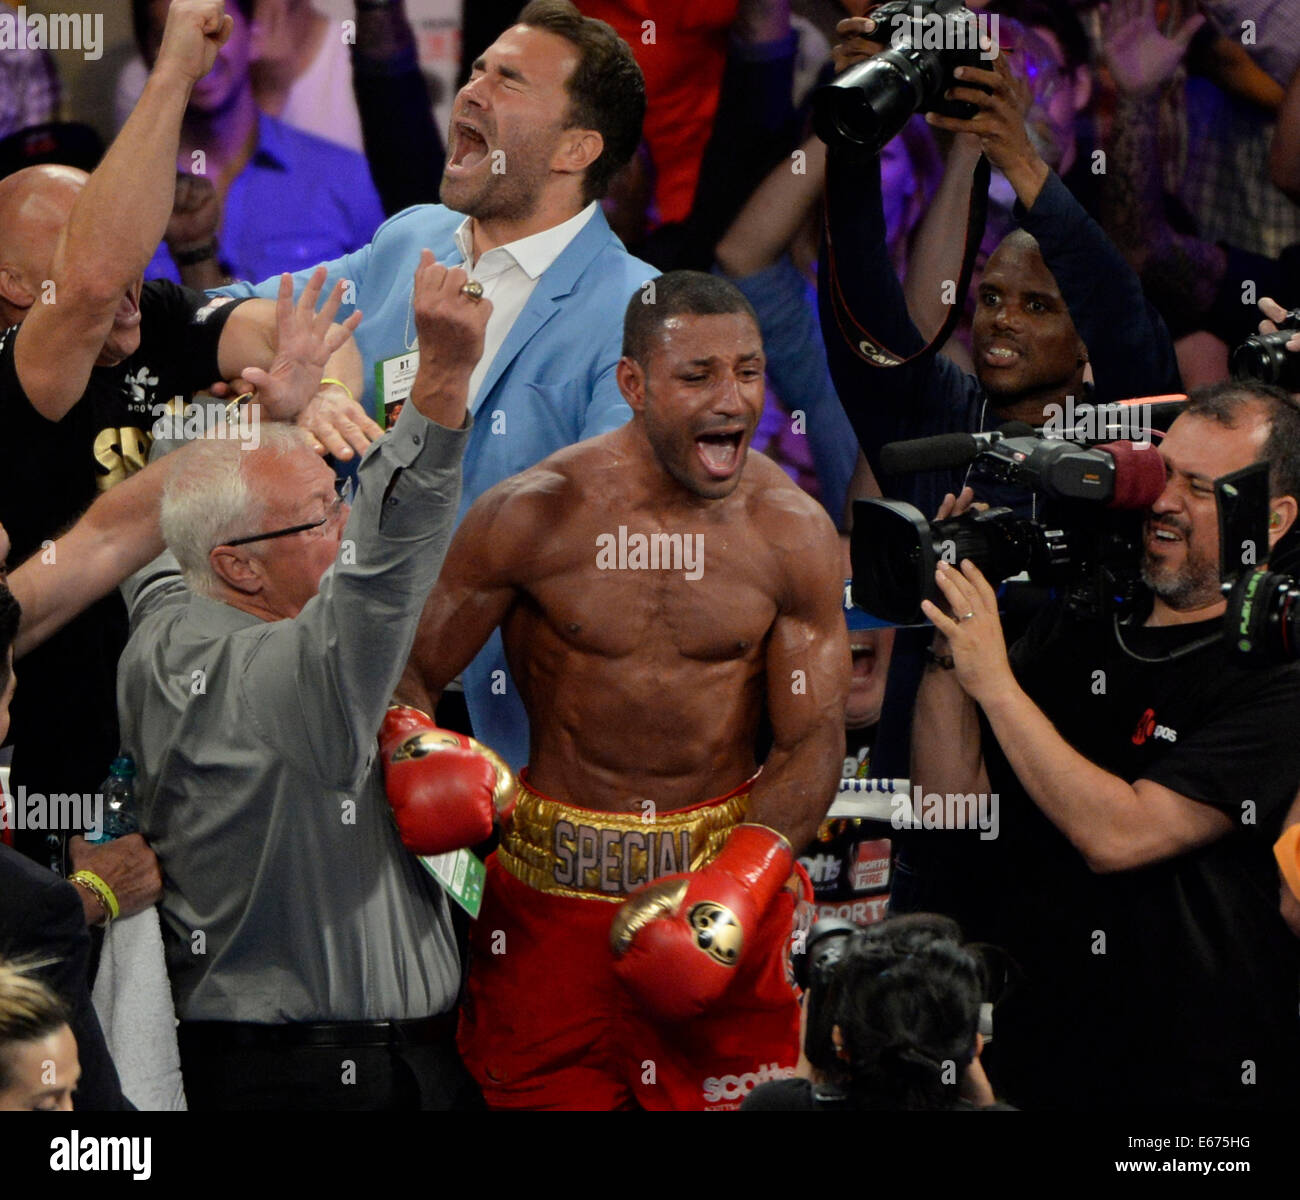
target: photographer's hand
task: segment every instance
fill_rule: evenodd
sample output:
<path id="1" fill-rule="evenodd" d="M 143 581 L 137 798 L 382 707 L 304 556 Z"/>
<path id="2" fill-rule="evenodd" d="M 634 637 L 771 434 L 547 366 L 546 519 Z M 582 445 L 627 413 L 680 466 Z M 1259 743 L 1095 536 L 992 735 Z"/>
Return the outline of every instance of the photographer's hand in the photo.
<path id="1" fill-rule="evenodd" d="M 1284 308 L 1271 298 L 1266 297 L 1259 300 L 1258 305 L 1261 311 L 1267 319 L 1260 322 L 1257 332 L 1264 334 L 1277 332 L 1279 323 L 1287 318 L 1288 314 Z M 1291 352 L 1300 353 L 1300 330 L 1297 330 L 1286 344 L 1286 349 Z"/>
<path id="2" fill-rule="evenodd" d="M 950 493 L 946 493 L 935 516 L 935 520 L 939 521 L 959 516 L 973 507 L 978 508 L 987 508 L 987 505 L 975 504 L 973 488 L 966 486 L 957 497 Z"/>
<path id="3" fill-rule="evenodd" d="M 973 507 L 986 510 L 987 504 L 976 504 L 972 487 L 967 486 L 957 495 L 946 493 L 935 515 L 934 521 L 940 521 L 960 516 Z M 947 656 L 950 649 L 945 635 L 936 627 L 931 649 L 936 655 Z"/>
<path id="4" fill-rule="evenodd" d="M 926 788 L 941 792 L 988 792 L 987 772 L 984 765 L 977 705 L 965 690 L 953 669 L 944 669 L 938 661 L 924 672 L 915 705 L 912 733 L 910 772 L 912 779 L 923 781 Z M 966 487 L 959 496 L 946 495 L 936 515 L 936 521 L 958 516 L 973 504 L 973 491 Z M 939 661 L 948 658 L 951 649 L 937 622 L 931 650 Z"/>
<path id="5" fill-rule="evenodd" d="M 959 571 L 941 563 L 936 575 L 939 587 L 958 616 L 955 620 L 926 600 L 922 609 L 950 641 L 959 685 L 981 708 L 1013 772 L 1032 800 L 1080 852 L 1091 871 L 1125 871 L 1188 851 L 1233 831 L 1232 817 L 1210 805 L 1200 803 L 1145 778 L 1131 783 L 1093 763 L 1067 742 L 1015 679 L 1009 665 L 993 589 L 970 560 L 964 560 Z M 913 777 L 927 778 L 916 773 L 918 737 L 914 722 Z M 922 691 L 931 678 L 950 674 L 941 670 L 926 674 Z M 932 737 L 937 726 L 932 718 L 926 732 Z"/>
<path id="6" fill-rule="evenodd" d="M 832 49 L 832 59 L 836 74 L 883 51 L 887 46 L 885 30 L 877 34 L 877 23 L 868 16 L 847 18 L 837 22 L 836 31 L 839 40 Z"/>
<path id="7" fill-rule="evenodd" d="M 992 165 L 1005 175 L 1024 208 L 1032 208 L 1050 173 L 1050 169 L 1032 146 L 1025 124 L 1025 113 L 1029 110 L 1031 95 L 1028 85 L 1013 74 L 1008 56 L 1002 53 L 994 62 L 992 70 L 964 66 L 956 69 L 954 75 L 964 86 L 955 86 L 946 93 L 947 99 L 970 102 L 980 110 L 971 118 L 957 119 L 930 112 L 925 118 L 932 127 L 957 134 L 970 133 L 978 137 L 982 151 Z"/>

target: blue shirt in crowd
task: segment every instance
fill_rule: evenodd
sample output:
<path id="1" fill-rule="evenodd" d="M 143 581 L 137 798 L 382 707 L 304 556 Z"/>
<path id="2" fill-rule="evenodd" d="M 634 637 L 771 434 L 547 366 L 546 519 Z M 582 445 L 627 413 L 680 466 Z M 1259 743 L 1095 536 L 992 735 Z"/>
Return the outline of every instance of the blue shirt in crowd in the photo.
<path id="1" fill-rule="evenodd" d="M 273 117 L 259 113 L 258 144 L 245 169 L 234 179 L 226 196 L 219 234 L 219 261 L 233 278 L 256 281 L 283 271 L 292 272 L 336 258 L 367 243 L 385 217 L 363 155 L 291 127 Z M 160 245 L 144 274 L 146 279 L 166 278 L 180 283 L 179 273 L 165 244 Z"/>

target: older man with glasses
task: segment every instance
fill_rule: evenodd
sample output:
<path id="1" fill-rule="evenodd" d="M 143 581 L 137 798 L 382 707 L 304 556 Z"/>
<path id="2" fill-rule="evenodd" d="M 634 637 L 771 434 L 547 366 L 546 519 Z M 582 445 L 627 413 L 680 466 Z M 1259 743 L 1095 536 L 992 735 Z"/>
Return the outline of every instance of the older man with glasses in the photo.
<path id="1" fill-rule="evenodd" d="M 201 441 L 165 488 L 161 524 L 169 552 L 125 585 L 133 632 L 119 667 L 119 702 L 124 744 L 137 760 L 141 828 L 157 852 L 166 882 L 161 911 L 168 966 L 177 1005 L 184 1083 L 191 1108 L 444 1108 L 472 1104 L 478 1096 L 456 1054 L 453 1040 L 460 968 L 445 895 L 403 846 L 386 802 L 374 741 L 446 549 L 459 498 L 469 376 L 480 355 L 491 304 L 464 291 L 466 272 L 439 267 L 427 251 L 414 283 L 418 320 L 436 354 L 433 387 L 415 389 L 399 420 L 363 459 L 353 507 L 303 432 L 281 425 L 262 425 L 256 448 L 234 439 Z"/>

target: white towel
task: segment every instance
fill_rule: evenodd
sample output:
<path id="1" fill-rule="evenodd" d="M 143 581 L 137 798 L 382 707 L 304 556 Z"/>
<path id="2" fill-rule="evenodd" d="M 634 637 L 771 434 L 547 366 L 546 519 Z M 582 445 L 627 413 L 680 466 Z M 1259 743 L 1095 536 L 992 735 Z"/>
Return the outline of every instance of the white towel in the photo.
<path id="1" fill-rule="evenodd" d="M 157 910 L 153 908 L 113 922 L 105 936 L 92 998 L 125 1095 L 142 1111 L 179 1111 L 187 1108 L 183 1089 L 172 995 L 166 970 L 163 943 Z"/>

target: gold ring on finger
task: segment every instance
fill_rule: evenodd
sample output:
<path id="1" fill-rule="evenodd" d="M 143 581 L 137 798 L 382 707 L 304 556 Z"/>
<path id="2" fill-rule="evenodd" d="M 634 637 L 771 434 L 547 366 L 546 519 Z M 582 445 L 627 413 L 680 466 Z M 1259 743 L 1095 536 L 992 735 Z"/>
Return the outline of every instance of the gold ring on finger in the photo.
<path id="1" fill-rule="evenodd" d="M 478 280 L 470 279 L 459 289 L 461 293 L 475 301 L 481 300 L 484 293 L 483 285 Z"/>

